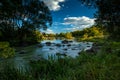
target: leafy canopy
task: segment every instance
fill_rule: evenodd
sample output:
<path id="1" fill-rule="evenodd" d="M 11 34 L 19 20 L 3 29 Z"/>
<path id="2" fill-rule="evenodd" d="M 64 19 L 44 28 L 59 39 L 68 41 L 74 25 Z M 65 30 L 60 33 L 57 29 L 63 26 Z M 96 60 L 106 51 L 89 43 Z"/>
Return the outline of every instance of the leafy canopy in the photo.
<path id="1" fill-rule="evenodd" d="M 0 41 L 7 41 L 13 44 L 18 43 L 23 43 L 25 44 L 27 42 L 31 43 L 34 42 L 38 41 L 34 39 L 36 39 L 36 36 L 34 34 L 35 31 L 41 29 L 39 28 L 47 29 L 47 27 L 52 25 L 52 17 L 50 12 L 47 6 L 40 0 L 0 0 Z"/>
<path id="2" fill-rule="evenodd" d="M 106 27 L 106 28 L 112 37 L 119 38 L 120 38 L 120 26 L 119 28 L 120 24 L 119 25 L 120 21 L 120 0 L 78 0 L 81 2 L 87 5 L 88 6 L 92 7 L 97 8 L 97 11 L 95 15 L 96 19 L 96 23 L 99 25 L 101 25 L 101 24 Z"/>
<path id="3" fill-rule="evenodd" d="M 14 24 L 15 25 L 18 27 L 26 27 L 26 25 L 31 25 L 34 27 L 28 27 L 31 28 L 35 29 L 38 28 L 42 28 L 46 29 L 48 25 L 51 25 L 52 23 L 52 18 L 50 12 L 48 8 L 42 1 L 38 0 L 1 0 L 0 3 L 0 21 L 1 21 L 0 23 Z"/>

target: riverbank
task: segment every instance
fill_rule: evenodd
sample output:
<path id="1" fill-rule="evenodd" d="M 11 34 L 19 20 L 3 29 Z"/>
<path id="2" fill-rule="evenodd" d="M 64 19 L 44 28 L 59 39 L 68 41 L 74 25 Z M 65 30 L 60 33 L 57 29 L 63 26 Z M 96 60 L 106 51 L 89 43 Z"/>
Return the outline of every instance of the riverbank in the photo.
<path id="1" fill-rule="evenodd" d="M 120 80 L 119 75 L 120 77 L 120 42 L 116 42 L 112 41 L 113 42 L 105 42 L 100 51 L 93 54 L 86 52 L 81 52 L 81 55 L 75 58 L 60 58 L 56 60 L 51 59 L 47 60 L 41 60 L 35 61 L 33 60 L 29 61 L 29 67 L 30 65 L 29 71 L 26 67 L 25 71 L 21 70 L 22 69 L 17 69 L 10 65 L 4 64 L 6 65 L 1 65 L 4 67 L 0 68 L 0 80 L 41 80 L 39 79 L 44 80 L 81 80 L 79 79 L 86 80 Z"/>

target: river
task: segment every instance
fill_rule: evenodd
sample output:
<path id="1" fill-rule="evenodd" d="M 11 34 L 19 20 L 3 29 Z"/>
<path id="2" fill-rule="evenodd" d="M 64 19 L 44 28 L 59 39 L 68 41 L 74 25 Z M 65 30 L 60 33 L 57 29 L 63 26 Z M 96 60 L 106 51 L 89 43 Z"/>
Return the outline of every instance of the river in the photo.
<path id="1" fill-rule="evenodd" d="M 64 57 L 68 57 L 75 58 L 75 57 L 81 55 L 79 54 L 83 49 L 84 51 L 91 48 L 93 43 L 91 42 L 81 42 L 71 41 L 69 40 L 68 42 L 64 42 L 61 40 L 45 40 L 40 43 L 39 44 L 27 47 L 21 47 L 20 49 L 20 47 L 17 49 L 15 57 L 10 59 L 5 60 L 1 60 L 0 62 L 4 63 L 5 62 L 10 63 L 8 64 L 13 64 L 13 63 L 18 67 L 24 67 L 27 63 L 28 61 L 33 60 L 37 60 L 44 59 L 48 60 L 49 58 L 56 59 L 59 57 L 57 56 L 64 58 Z"/>

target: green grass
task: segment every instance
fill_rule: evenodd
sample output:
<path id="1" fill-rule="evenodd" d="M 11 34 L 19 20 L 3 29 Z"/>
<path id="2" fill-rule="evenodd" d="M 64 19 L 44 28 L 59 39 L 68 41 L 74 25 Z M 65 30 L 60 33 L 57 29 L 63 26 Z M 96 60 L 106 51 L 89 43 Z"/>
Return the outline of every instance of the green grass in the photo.
<path id="1" fill-rule="evenodd" d="M 14 66 L 13 64 L 9 64 L 6 62 L 1 64 L 0 65 L 0 80 L 32 80 L 32 78 L 30 76 L 29 72 L 27 71 L 27 67 L 26 69 L 26 73 L 23 69 L 19 69 L 15 67 Z"/>
<path id="2" fill-rule="evenodd" d="M 0 80 L 120 80 L 120 42 L 105 42 L 104 46 L 102 48 L 98 53 L 92 54 L 84 52 L 83 52 L 76 58 L 60 58 L 57 60 L 50 59 L 48 60 L 30 61 L 29 66 L 30 64 L 30 68 L 29 70 L 27 69 L 24 71 L 20 69 L 17 69 L 12 66 L 8 65 L 5 65 L 5 67 L 0 68 Z M 107 49 L 111 49 L 111 51 L 107 51 Z"/>

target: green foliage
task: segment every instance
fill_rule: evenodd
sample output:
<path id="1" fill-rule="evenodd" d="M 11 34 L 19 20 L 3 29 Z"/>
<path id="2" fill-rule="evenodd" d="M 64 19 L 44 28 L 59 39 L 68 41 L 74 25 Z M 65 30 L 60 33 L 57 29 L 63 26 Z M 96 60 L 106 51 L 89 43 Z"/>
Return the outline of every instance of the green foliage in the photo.
<path id="1" fill-rule="evenodd" d="M 8 41 L 11 45 L 15 46 L 22 45 L 24 45 L 22 46 L 30 44 L 35 43 L 38 41 L 38 36 L 34 34 L 34 30 L 35 31 L 41 28 L 46 29 L 47 29 L 48 26 L 51 26 L 52 22 L 52 19 L 51 14 L 48 7 L 42 2 L 44 1 L 36 0 L 16 0 L 18 1 L 10 0 L 1 0 L 0 3 L 1 4 L 0 7 L 0 22 L 1 20 L 0 25 L 0 41 Z"/>
<path id="2" fill-rule="evenodd" d="M 0 49 L 5 49 L 3 48 L 9 47 L 9 43 L 7 42 L 0 42 Z"/>
<path id="3" fill-rule="evenodd" d="M 70 32 L 65 32 L 67 33 L 62 33 L 56 34 L 56 37 L 60 38 L 58 37 L 68 39 L 73 39 L 72 33 Z"/>
<path id="4" fill-rule="evenodd" d="M 65 33 L 61 33 L 59 34 L 55 35 L 58 37 L 65 37 Z"/>
<path id="5" fill-rule="evenodd" d="M 43 36 L 41 32 L 40 34 L 40 31 L 36 31 L 38 30 L 34 31 L 34 34 L 37 41 L 39 41 L 43 40 Z"/>
<path id="6" fill-rule="evenodd" d="M 0 56 L 3 58 L 9 58 L 14 56 L 15 52 L 13 48 L 4 48 L 6 49 L 2 49 L 4 50 L 0 52 Z"/>
<path id="7" fill-rule="evenodd" d="M 92 26 L 92 27 L 84 29 L 80 31 L 76 31 L 72 32 L 73 37 L 78 38 L 80 40 L 84 40 L 96 38 L 103 38 L 104 36 L 104 29 L 100 27 L 94 26 Z"/>
<path id="8" fill-rule="evenodd" d="M 9 47 L 9 43 L 7 42 L 0 42 L 0 57 L 3 58 L 9 58 L 14 56 L 15 54 L 15 50 L 13 48 Z"/>
<path id="9" fill-rule="evenodd" d="M 72 39 L 73 38 L 71 33 L 69 32 L 68 31 L 65 35 L 65 38 L 68 39 Z"/>
<path id="10" fill-rule="evenodd" d="M 83 31 L 77 30 L 78 31 L 73 31 L 72 34 L 74 37 L 80 37 L 84 35 Z"/>
<path id="11" fill-rule="evenodd" d="M 106 34 L 107 36 L 108 34 L 107 35 L 105 29 L 103 27 L 93 26 L 92 27 L 83 29 L 84 30 L 79 30 L 71 32 L 62 33 L 56 34 L 56 37 L 62 37 L 67 39 L 71 39 L 75 38 L 79 40 L 80 42 L 80 40 L 84 40 L 96 38 L 104 38 Z"/>
<path id="12" fill-rule="evenodd" d="M 96 22 L 98 25 L 101 24 L 104 26 L 109 33 L 110 34 L 110 38 L 114 39 L 118 39 L 119 41 L 120 37 L 120 29 L 119 25 L 120 27 L 119 21 L 120 23 L 120 15 L 119 8 L 120 0 L 78 0 L 82 2 L 82 4 L 86 4 L 87 6 L 97 8 L 97 11 L 95 15 L 96 21 Z"/>
<path id="13" fill-rule="evenodd" d="M 42 33 L 43 39 L 44 40 L 51 40 L 55 39 L 56 35 L 51 33 L 50 34 L 44 33 Z"/>
<path id="14" fill-rule="evenodd" d="M 47 27 L 46 23 L 48 23 L 50 26 L 52 23 L 52 21 L 51 14 L 48 8 L 44 3 L 44 2 L 37 0 L 16 0 L 18 1 L 10 0 L 9 1 L 7 0 L 4 1 L 2 0 L 0 2 L 3 5 L 0 8 L 0 13 L 1 11 L 0 17 L 1 15 L 0 19 L 1 19 L 3 24 L 5 23 L 11 25 L 9 24 L 13 24 L 18 27 L 19 26 L 20 28 L 22 24 L 23 29 L 24 28 L 28 28 L 26 25 L 29 25 L 29 30 L 30 29 L 32 29 L 36 28 L 34 29 L 41 27 L 41 28 L 45 28 Z M 19 21 L 20 19 L 21 21 L 20 23 Z M 20 24 L 21 22 L 21 25 Z M 31 25 L 33 26 L 30 26 Z"/>

